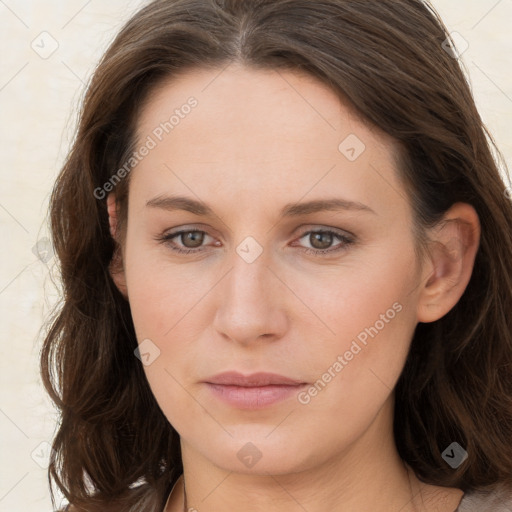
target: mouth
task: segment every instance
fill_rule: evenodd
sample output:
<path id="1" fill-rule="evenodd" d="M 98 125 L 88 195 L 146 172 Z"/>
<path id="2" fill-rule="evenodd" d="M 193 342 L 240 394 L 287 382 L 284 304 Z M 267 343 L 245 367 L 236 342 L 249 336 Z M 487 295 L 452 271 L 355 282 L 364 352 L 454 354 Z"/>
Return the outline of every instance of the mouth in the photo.
<path id="1" fill-rule="evenodd" d="M 233 407 L 241 409 L 259 409 L 270 406 L 296 395 L 300 390 L 308 385 L 306 382 L 293 379 L 277 374 L 261 372 L 245 376 L 237 372 L 225 372 L 206 379 L 204 382 L 214 397 Z"/>

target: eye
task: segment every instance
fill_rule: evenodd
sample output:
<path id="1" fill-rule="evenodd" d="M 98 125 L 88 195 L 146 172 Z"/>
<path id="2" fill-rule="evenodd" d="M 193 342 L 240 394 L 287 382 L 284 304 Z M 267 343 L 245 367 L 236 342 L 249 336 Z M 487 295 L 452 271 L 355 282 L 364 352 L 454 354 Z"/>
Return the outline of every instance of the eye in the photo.
<path id="1" fill-rule="evenodd" d="M 198 230 L 182 230 L 177 232 L 166 234 L 158 238 L 157 240 L 168 245 L 173 250 L 179 253 L 183 253 L 187 254 L 204 250 L 201 246 L 205 240 L 205 238 L 209 236 L 206 232 Z M 177 245 L 174 239 L 178 238 L 182 245 Z"/>
<path id="2" fill-rule="evenodd" d="M 303 247 L 304 252 L 324 256 L 329 254 L 347 249 L 350 245 L 354 243 L 354 240 L 344 234 L 331 230 L 321 229 L 323 230 L 312 230 L 302 234 L 299 240 L 306 238 L 311 247 Z M 341 243 L 339 243 L 333 247 L 332 245 L 337 239 Z"/>

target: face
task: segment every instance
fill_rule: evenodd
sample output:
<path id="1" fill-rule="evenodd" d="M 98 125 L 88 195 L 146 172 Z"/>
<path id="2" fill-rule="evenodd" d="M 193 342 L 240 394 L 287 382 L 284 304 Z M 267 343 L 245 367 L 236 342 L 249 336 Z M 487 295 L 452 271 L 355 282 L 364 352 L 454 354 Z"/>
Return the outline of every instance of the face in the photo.
<path id="1" fill-rule="evenodd" d="M 417 320 L 416 305 L 420 271 L 415 257 L 411 209 L 398 179 L 393 142 L 358 119 L 330 89 L 308 76 L 289 71 L 260 71 L 231 65 L 223 70 L 194 70 L 155 89 L 138 119 L 138 147 L 147 146 L 131 175 L 126 243 L 123 255 L 127 293 L 148 380 L 159 405 L 185 445 L 220 467 L 230 471 L 263 473 L 299 471 L 318 464 L 343 451 L 363 435 L 393 398 L 393 389 L 403 367 Z M 214 383 L 216 375 L 235 371 L 246 377 L 263 371 L 292 379 L 292 384 L 267 376 L 239 382 L 231 377 Z M 252 470 L 249 456 L 261 457 Z"/>

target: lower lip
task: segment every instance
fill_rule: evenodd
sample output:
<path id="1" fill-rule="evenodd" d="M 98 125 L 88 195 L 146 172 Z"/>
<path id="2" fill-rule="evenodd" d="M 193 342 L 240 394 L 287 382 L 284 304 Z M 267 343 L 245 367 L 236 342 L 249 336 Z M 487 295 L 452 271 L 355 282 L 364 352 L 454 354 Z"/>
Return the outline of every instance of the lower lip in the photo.
<path id="1" fill-rule="evenodd" d="M 308 384 L 288 385 L 273 385 L 254 387 L 246 387 L 231 385 L 221 385 L 210 383 L 206 383 L 208 387 L 216 397 L 234 407 L 242 409 L 260 409 L 282 401 L 296 395 L 301 389 L 305 388 Z"/>

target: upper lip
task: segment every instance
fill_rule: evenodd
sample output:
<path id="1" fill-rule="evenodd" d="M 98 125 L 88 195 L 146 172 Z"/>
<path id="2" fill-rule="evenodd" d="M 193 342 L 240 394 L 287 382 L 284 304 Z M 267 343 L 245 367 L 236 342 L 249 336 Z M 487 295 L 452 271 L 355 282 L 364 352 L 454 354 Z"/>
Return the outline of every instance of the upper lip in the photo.
<path id="1" fill-rule="evenodd" d="M 216 375 L 205 380 L 205 382 L 214 384 L 240 386 L 243 387 L 254 387 L 272 385 L 295 385 L 304 384 L 304 382 L 286 377 L 278 374 L 263 372 L 254 373 L 249 375 L 244 375 L 235 371 L 228 371 Z"/>

